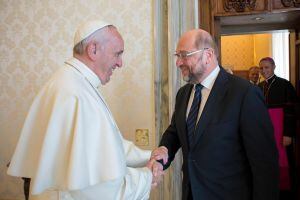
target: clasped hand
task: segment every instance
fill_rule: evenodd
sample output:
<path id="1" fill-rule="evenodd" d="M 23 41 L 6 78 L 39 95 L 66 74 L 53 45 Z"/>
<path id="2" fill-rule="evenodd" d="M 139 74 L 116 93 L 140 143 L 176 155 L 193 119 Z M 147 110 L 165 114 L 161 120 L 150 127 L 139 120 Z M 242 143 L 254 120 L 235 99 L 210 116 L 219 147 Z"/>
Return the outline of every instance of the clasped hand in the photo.
<path id="1" fill-rule="evenodd" d="M 153 150 L 149 161 L 148 162 L 146 166 L 147 167 L 151 170 L 152 174 L 152 188 L 156 187 L 162 180 L 162 176 L 164 175 L 162 163 L 156 161 L 161 160 L 162 160 L 164 164 L 166 164 L 168 160 L 168 150 L 166 147 L 162 146 Z"/>

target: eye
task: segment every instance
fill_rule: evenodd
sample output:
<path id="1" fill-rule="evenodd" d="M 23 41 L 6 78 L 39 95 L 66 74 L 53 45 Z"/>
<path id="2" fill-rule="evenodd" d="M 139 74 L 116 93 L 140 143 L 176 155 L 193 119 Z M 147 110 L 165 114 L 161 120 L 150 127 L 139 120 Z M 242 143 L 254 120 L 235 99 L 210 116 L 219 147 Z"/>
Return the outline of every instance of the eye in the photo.
<path id="1" fill-rule="evenodd" d="M 180 51 L 180 52 L 173 54 L 178 58 L 186 58 L 188 56 L 188 52 L 184 51 Z"/>
<path id="2" fill-rule="evenodd" d="M 120 52 L 115 53 L 115 57 L 119 57 L 122 56 L 123 52 L 124 51 L 120 51 Z"/>
<path id="3" fill-rule="evenodd" d="M 181 52 L 181 54 L 182 58 L 186 58 L 188 56 L 188 52 Z"/>

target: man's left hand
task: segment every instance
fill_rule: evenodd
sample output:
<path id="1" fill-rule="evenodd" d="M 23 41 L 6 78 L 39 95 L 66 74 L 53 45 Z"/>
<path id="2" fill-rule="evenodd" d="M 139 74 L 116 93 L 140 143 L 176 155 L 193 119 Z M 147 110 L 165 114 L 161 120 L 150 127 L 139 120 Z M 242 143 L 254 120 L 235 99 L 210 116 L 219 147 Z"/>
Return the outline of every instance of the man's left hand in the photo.
<path id="1" fill-rule="evenodd" d="M 159 160 L 163 160 L 163 164 L 166 164 L 168 161 L 168 150 L 165 146 L 161 146 L 153 150 L 151 155 L 151 159 Z"/>

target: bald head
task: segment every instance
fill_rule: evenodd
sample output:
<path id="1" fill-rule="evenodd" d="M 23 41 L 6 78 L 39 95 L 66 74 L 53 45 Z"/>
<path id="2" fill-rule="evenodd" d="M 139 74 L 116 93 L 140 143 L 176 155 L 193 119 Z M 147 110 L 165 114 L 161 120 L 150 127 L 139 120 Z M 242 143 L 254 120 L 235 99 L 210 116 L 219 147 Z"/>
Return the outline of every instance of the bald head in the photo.
<path id="1" fill-rule="evenodd" d="M 201 29 L 195 29 L 187 32 L 183 34 L 178 43 L 176 50 L 176 54 L 177 58 L 176 62 L 176 66 L 180 68 L 182 72 L 183 79 L 190 83 L 200 83 L 216 68 L 218 64 L 217 57 L 217 48 L 214 41 L 209 33 Z"/>
<path id="2" fill-rule="evenodd" d="M 178 43 L 178 45 L 180 45 L 183 47 L 189 48 L 192 47 L 196 49 L 206 48 L 210 48 L 213 49 L 216 56 L 217 58 L 217 54 L 218 50 L 216 45 L 212 37 L 209 33 L 204 30 L 200 29 L 193 29 L 183 34 Z"/>

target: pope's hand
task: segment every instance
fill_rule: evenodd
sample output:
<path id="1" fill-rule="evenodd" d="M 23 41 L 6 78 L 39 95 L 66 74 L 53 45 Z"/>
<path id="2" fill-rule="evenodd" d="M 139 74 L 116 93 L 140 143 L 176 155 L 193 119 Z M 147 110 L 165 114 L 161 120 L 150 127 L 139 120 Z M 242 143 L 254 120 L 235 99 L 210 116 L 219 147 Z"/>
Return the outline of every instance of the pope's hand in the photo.
<path id="1" fill-rule="evenodd" d="M 146 167 L 147 167 L 151 170 L 152 174 L 152 188 L 156 187 L 161 181 L 162 179 L 162 175 L 164 175 L 163 168 L 162 164 L 161 164 L 154 159 L 150 159 L 147 164 Z"/>
<path id="2" fill-rule="evenodd" d="M 159 160 L 163 160 L 164 165 L 165 164 L 168 162 L 168 150 L 165 146 L 161 146 L 153 150 L 151 155 L 151 159 Z"/>

